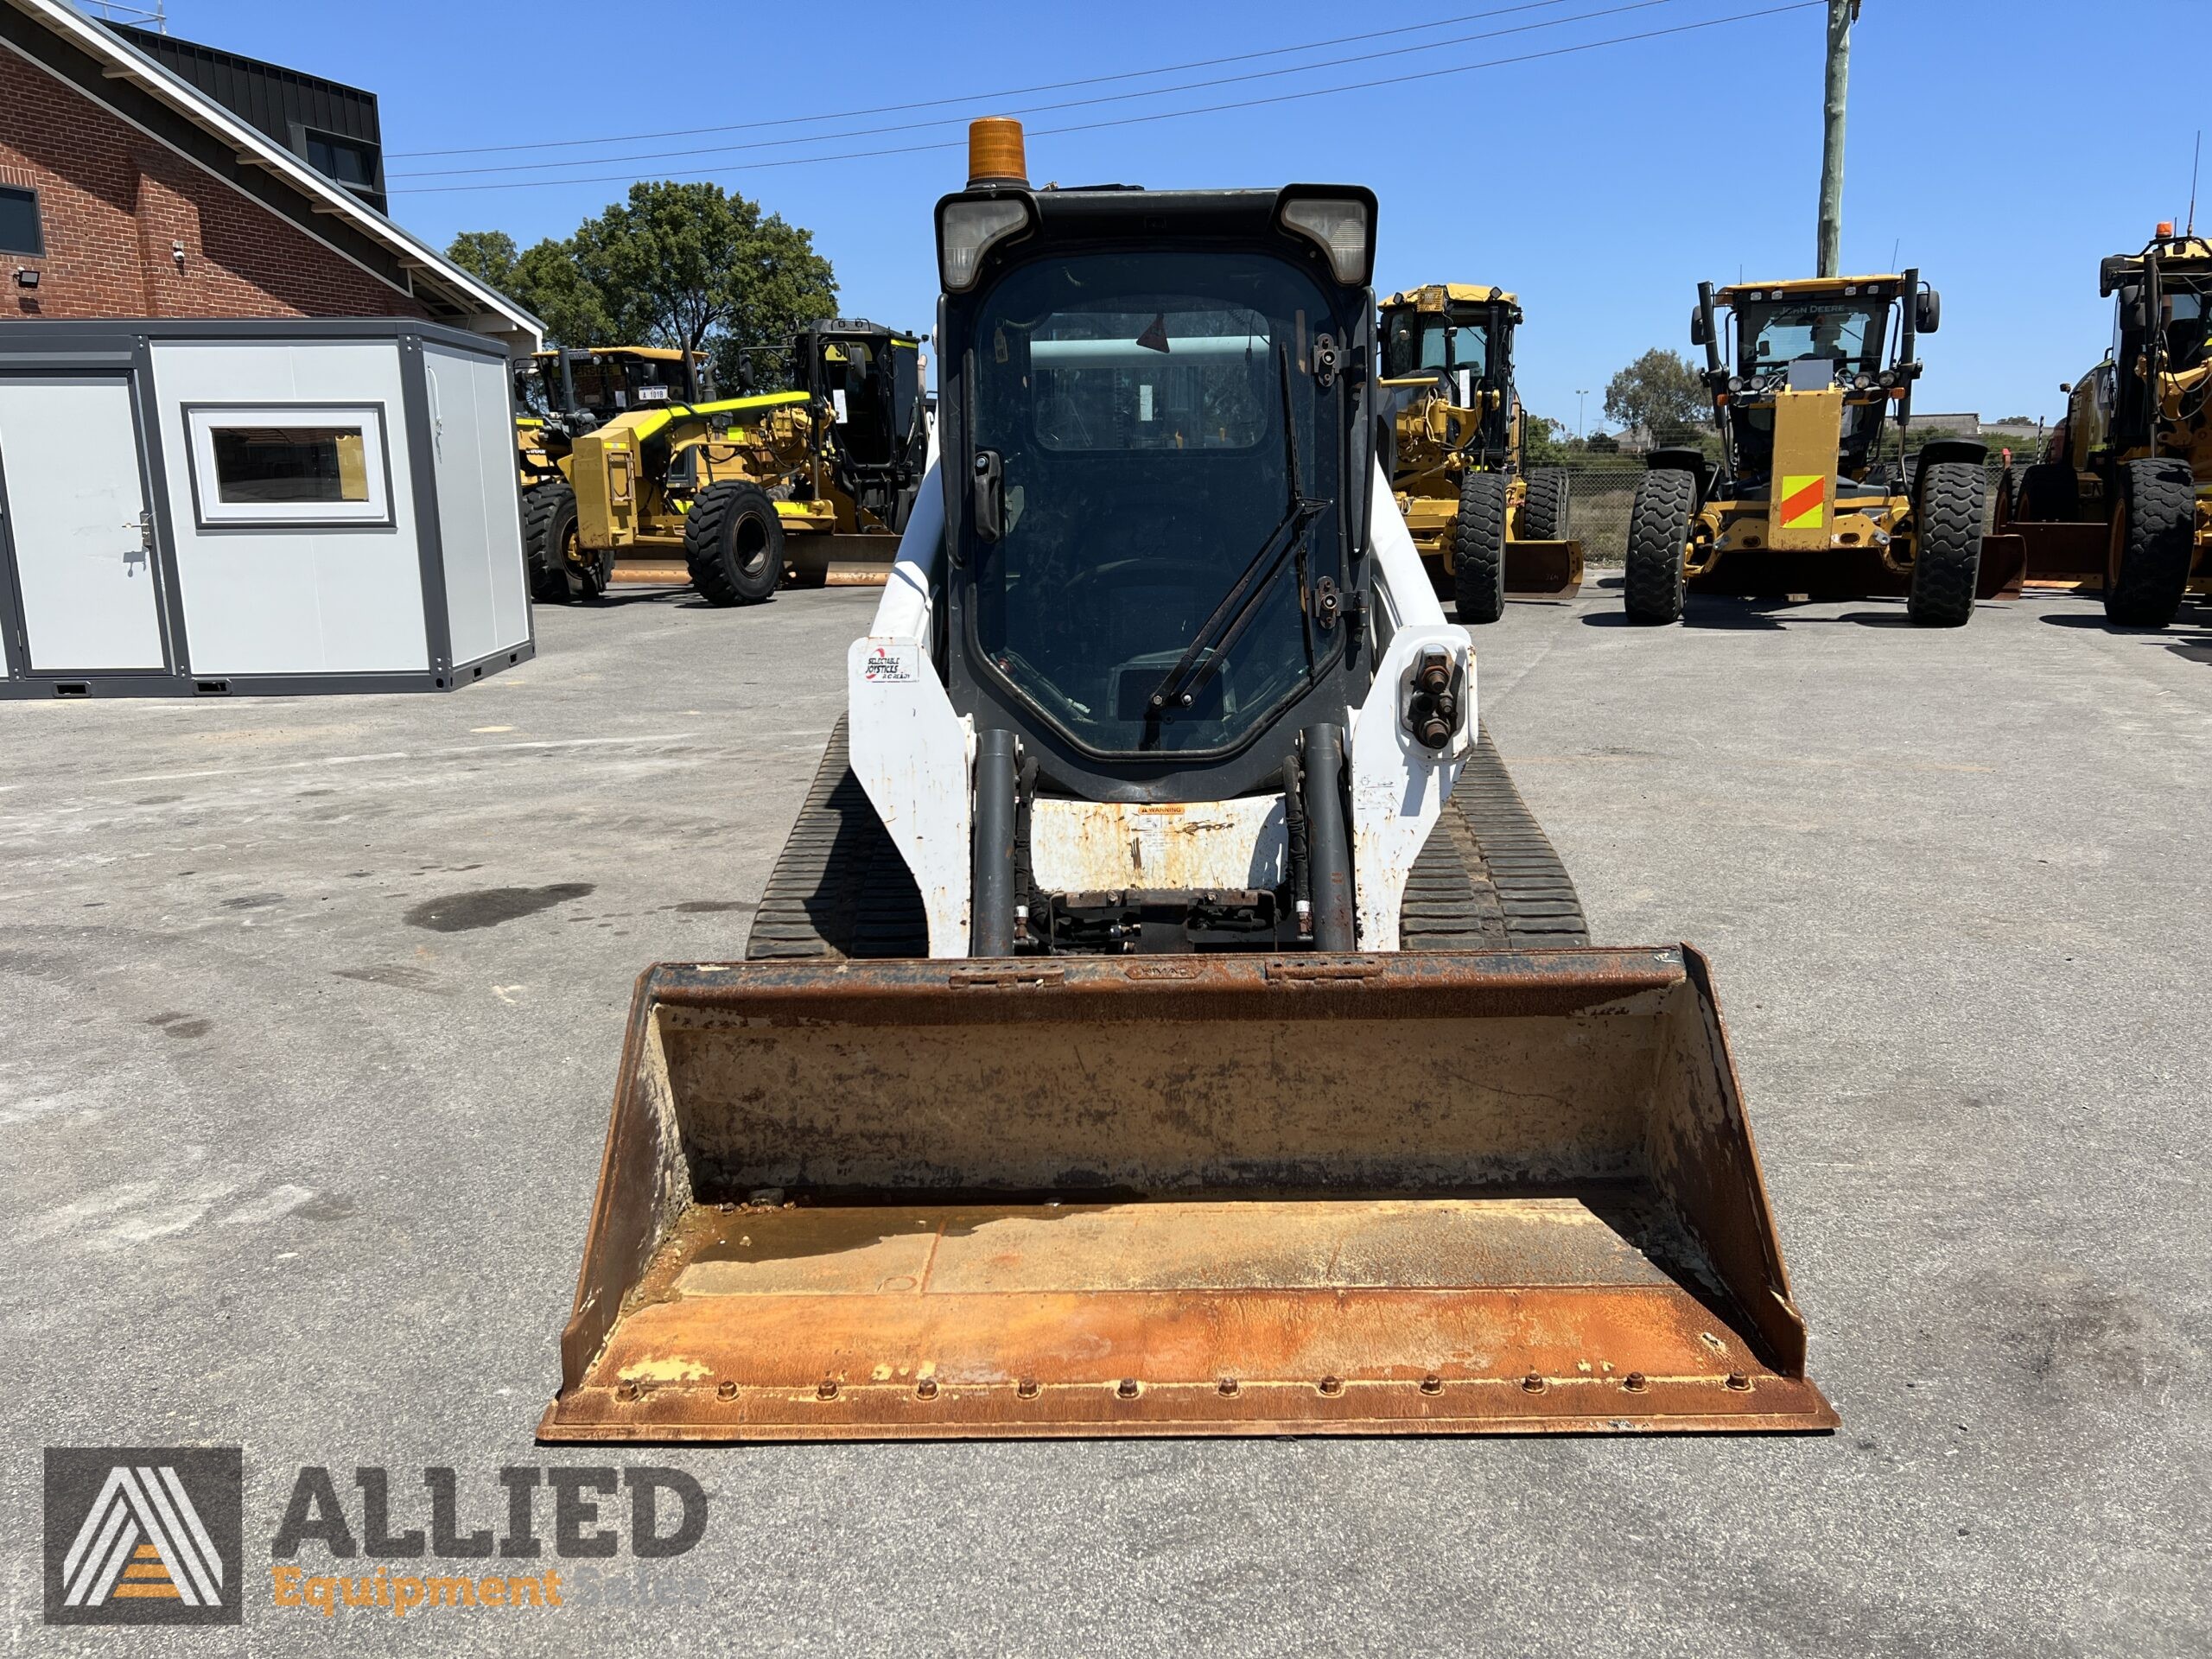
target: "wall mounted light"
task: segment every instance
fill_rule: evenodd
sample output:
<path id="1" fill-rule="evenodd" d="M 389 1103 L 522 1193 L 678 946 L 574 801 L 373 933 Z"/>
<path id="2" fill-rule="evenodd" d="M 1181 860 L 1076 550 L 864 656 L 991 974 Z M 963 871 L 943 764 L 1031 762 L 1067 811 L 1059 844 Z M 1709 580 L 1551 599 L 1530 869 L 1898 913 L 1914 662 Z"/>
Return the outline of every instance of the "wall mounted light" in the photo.
<path id="1" fill-rule="evenodd" d="M 16 283 L 20 289 L 35 289 L 40 286 L 41 274 L 37 269 L 18 268 L 15 274 Z"/>
<path id="2" fill-rule="evenodd" d="M 180 238 L 172 242 L 172 257 L 176 268 L 181 275 L 184 272 L 186 266 L 186 253 L 185 245 Z"/>

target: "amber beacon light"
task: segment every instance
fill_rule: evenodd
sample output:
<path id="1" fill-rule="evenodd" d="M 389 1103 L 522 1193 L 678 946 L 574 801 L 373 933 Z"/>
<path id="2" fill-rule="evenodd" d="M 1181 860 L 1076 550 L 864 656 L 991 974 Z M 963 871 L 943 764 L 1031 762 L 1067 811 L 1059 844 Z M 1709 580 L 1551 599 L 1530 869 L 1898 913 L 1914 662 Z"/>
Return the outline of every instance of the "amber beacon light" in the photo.
<path id="1" fill-rule="evenodd" d="M 991 185 L 1027 186 L 1024 135 L 1020 122 L 1009 118 L 995 117 L 979 118 L 970 123 L 969 139 L 969 188 Z"/>

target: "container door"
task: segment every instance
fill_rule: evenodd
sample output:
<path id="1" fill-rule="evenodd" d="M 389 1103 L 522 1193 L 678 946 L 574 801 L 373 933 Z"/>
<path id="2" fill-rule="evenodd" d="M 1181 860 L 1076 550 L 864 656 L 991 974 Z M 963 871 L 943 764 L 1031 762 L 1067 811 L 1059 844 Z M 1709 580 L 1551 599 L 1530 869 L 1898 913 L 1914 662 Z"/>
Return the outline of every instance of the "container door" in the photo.
<path id="1" fill-rule="evenodd" d="M 154 532 L 142 470 L 135 406 L 129 376 L 120 375 L 0 378 L 0 509 L 5 512 L 32 671 L 65 673 L 99 670 L 163 671 L 167 666 L 152 554 Z"/>

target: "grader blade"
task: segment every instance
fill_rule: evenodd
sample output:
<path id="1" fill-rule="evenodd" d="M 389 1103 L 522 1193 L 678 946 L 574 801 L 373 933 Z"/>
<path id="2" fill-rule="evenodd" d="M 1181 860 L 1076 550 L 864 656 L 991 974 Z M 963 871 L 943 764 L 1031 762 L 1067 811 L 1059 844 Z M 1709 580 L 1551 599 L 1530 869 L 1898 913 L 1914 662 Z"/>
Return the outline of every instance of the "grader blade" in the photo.
<path id="1" fill-rule="evenodd" d="M 1705 963 L 1688 949 L 1294 957 L 1212 957 L 658 966 L 640 979 L 556 1396 L 538 1429 L 546 1441 L 709 1441 L 1050 1436 L 1832 1429 L 1838 1421 L 1804 1370 L 1805 1348 Z"/>
<path id="2" fill-rule="evenodd" d="M 1572 598 L 1580 592 L 1585 572 L 1583 544 L 1578 540 L 1509 540 L 1506 547 L 1504 583 L 1509 596 L 1526 598 Z"/>

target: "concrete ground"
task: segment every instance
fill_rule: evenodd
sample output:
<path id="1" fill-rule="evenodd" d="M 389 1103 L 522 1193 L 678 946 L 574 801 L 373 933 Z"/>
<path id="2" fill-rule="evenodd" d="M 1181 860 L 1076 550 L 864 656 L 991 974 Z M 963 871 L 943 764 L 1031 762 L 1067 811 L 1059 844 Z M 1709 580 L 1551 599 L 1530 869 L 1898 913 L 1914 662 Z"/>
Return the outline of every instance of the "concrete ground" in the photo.
<path id="1" fill-rule="evenodd" d="M 538 660 L 448 697 L 0 705 L 0 1596 L 20 1650 L 765 1651 L 2198 1654 L 2212 1644 L 2212 1223 L 2203 1153 L 2212 999 L 2212 609 L 2158 635 L 2108 632 L 2094 604 L 2050 597 L 1983 608 L 1963 632 L 1916 632 L 1891 602 L 1776 607 L 1693 598 L 1689 626 L 1631 631 L 1609 585 L 1479 632 L 1482 709 L 1577 880 L 1600 943 L 1694 941 L 1713 955 L 1814 1357 L 1845 1427 L 1831 1438 L 906 1445 L 606 1452 L 532 1446 L 572 1289 L 632 978 L 650 961 L 731 956 L 842 698 L 842 654 L 874 596 L 831 589 L 727 613 L 668 596 L 537 613 Z M 706 1541 L 677 1560 L 569 1560 L 560 1612 L 286 1611 L 271 1606 L 269 1547 L 299 1465 L 330 1465 L 359 1527 L 354 1466 L 391 1469 L 397 1523 L 424 1524 L 421 1468 L 456 1468 L 465 1528 L 501 1518 L 501 1465 L 674 1464 L 712 1494 Z M 39 1629 L 40 1448 L 171 1441 L 245 1446 L 245 1639 Z"/>

